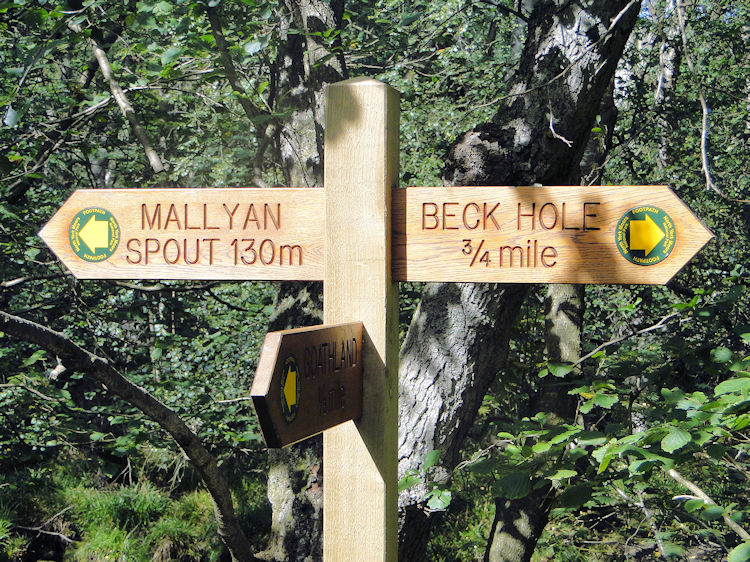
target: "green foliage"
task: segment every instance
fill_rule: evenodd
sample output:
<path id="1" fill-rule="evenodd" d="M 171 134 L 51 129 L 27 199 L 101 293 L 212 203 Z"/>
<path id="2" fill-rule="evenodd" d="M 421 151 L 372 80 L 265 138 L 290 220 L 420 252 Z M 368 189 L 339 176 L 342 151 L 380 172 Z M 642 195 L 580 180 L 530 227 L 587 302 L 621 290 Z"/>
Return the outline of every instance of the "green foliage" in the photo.
<path id="1" fill-rule="evenodd" d="M 13 532 L 13 522 L 4 517 L 0 510 L 0 560 L 20 560 L 24 554 L 28 543 L 25 538 L 17 535 Z"/>
<path id="2" fill-rule="evenodd" d="M 727 562 L 741 562 L 750 559 L 750 542 L 743 542 L 743 543 L 732 549 L 728 555 Z"/>
<path id="3" fill-rule="evenodd" d="M 69 490 L 67 499 L 75 508 L 77 522 L 84 528 L 90 528 L 101 525 L 129 530 L 149 525 L 163 513 L 169 503 L 169 498 L 154 488 L 152 484 L 146 483 L 120 487 L 111 491 L 102 491 L 86 489 L 73 489 Z"/>
<path id="4" fill-rule="evenodd" d="M 445 478 L 430 470 L 438 463 L 440 452 L 436 450 L 432 450 L 425 456 L 421 470 L 410 470 L 405 473 L 398 483 L 398 490 L 401 492 L 417 485 L 423 486 L 425 490 L 423 497 L 428 509 L 434 511 L 445 511 L 451 503 L 452 495 Z"/>
<path id="5" fill-rule="evenodd" d="M 77 560 L 103 559 L 107 557 L 114 559 L 141 560 L 153 559 L 172 560 L 218 559 L 223 547 L 218 539 L 212 501 L 206 492 L 191 492 L 174 501 L 148 483 L 105 490 L 93 490 L 85 488 L 72 488 L 67 491 L 67 499 L 73 507 L 73 520 L 80 531 L 81 539 L 77 542 L 73 556 Z"/>

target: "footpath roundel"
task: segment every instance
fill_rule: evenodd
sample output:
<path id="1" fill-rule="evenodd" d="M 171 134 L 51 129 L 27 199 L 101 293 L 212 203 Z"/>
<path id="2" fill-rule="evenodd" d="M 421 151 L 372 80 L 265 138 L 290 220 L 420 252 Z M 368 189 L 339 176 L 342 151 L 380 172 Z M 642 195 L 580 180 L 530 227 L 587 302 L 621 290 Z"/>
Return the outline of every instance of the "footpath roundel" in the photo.
<path id="1" fill-rule="evenodd" d="M 655 265 L 666 259 L 674 248 L 676 233 L 674 222 L 668 214 L 660 208 L 646 205 L 634 208 L 627 212 L 618 222 L 615 234 L 616 242 L 620 254 L 629 262 L 643 266 Z"/>
<path id="2" fill-rule="evenodd" d="M 119 225 L 112 213 L 102 207 L 90 207 L 79 212 L 74 216 L 69 229 L 69 239 L 70 245 L 76 255 L 83 260 L 91 262 L 100 262 L 106 260 L 115 252 L 120 240 L 120 230 Z"/>
<path id="3" fill-rule="evenodd" d="M 287 423 L 291 423 L 296 418 L 297 414 L 301 390 L 299 376 L 299 370 L 296 359 L 294 355 L 290 355 L 284 360 L 282 375 L 280 379 L 281 392 L 280 396 L 282 416 Z"/>

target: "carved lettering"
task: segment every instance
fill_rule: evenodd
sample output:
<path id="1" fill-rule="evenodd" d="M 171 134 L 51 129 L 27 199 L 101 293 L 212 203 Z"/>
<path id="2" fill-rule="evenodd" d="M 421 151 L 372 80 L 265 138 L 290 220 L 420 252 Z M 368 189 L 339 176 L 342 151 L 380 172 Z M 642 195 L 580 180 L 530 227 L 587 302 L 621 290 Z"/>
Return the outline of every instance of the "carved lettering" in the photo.
<path id="1" fill-rule="evenodd" d="M 157 238 L 147 238 L 142 241 L 136 238 L 132 238 L 126 241 L 127 253 L 125 257 L 127 263 L 135 265 L 140 264 L 147 265 L 157 263 L 163 263 L 169 265 L 175 265 L 179 264 L 194 265 L 200 263 L 202 258 L 207 265 L 214 265 L 214 244 L 221 240 L 217 238 L 198 238 L 194 239 L 184 238 L 170 238 L 163 242 Z"/>

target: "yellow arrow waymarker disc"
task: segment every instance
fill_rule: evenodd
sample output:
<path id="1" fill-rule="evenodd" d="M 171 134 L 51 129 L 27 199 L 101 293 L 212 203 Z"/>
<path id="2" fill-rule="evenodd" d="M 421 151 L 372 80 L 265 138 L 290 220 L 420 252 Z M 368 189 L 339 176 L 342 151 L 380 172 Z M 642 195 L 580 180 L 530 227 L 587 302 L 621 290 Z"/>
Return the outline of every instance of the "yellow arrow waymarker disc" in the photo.
<path id="1" fill-rule="evenodd" d="M 645 214 L 645 220 L 631 220 L 630 225 L 630 250 L 641 250 L 645 252 L 646 258 L 665 237 L 665 233 L 646 212 Z"/>
<path id="2" fill-rule="evenodd" d="M 618 222 L 615 235 L 617 245 L 621 255 L 630 262 L 638 265 L 647 266 L 659 263 L 668 257 L 675 245 L 676 233 L 674 222 L 668 214 L 660 208 L 648 205 L 632 209 L 625 214 Z"/>
<path id="3" fill-rule="evenodd" d="M 284 387 L 284 396 L 288 406 L 290 408 L 297 405 L 297 372 L 291 368 L 293 367 L 288 365 Z"/>
<path id="4" fill-rule="evenodd" d="M 109 227 L 107 219 L 98 220 L 96 214 L 92 214 L 88 220 L 80 230 L 80 238 L 89 249 L 90 253 L 95 254 L 98 248 L 107 248 L 109 244 Z"/>
<path id="5" fill-rule="evenodd" d="M 120 238 L 120 227 L 112 213 L 102 207 L 92 207 L 79 211 L 72 219 L 68 233 L 68 239 L 73 252 L 84 261 L 93 262 L 100 262 L 108 259 L 116 251 Z"/>
<path id="6" fill-rule="evenodd" d="M 298 365 L 294 355 L 289 355 L 283 363 L 283 373 L 280 380 L 281 392 L 280 400 L 282 416 L 287 423 L 291 422 L 296 418 L 299 405 L 299 400 L 301 391 Z"/>

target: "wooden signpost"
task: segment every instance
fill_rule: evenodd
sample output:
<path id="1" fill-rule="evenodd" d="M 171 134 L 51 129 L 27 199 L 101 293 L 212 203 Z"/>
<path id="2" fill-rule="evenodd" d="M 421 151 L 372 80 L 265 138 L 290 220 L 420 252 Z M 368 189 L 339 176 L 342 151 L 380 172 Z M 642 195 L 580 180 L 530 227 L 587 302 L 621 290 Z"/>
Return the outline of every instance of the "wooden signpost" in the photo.
<path id="1" fill-rule="evenodd" d="M 394 191 L 394 241 L 392 266 L 395 279 L 413 281 L 447 281 L 520 283 L 578 283 L 665 284 L 711 239 L 712 235 L 686 205 L 666 186 L 548 186 L 542 187 L 465 187 L 409 188 Z"/>
<path id="2" fill-rule="evenodd" d="M 284 446 L 324 429 L 324 557 L 326 561 L 397 560 L 397 461 L 398 313 L 396 280 L 525 283 L 665 283 L 713 237 L 685 205 L 665 186 L 455 187 L 397 189 L 399 149 L 399 103 L 397 91 L 372 79 L 353 79 L 329 86 L 325 146 L 324 189 L 163 189 L 81 190 L 74 193 L 39 234 L 77 278 L 273 280 L 324 280 L 324 327 L 268 334 L 252 391 L 268 446 Z"/>

